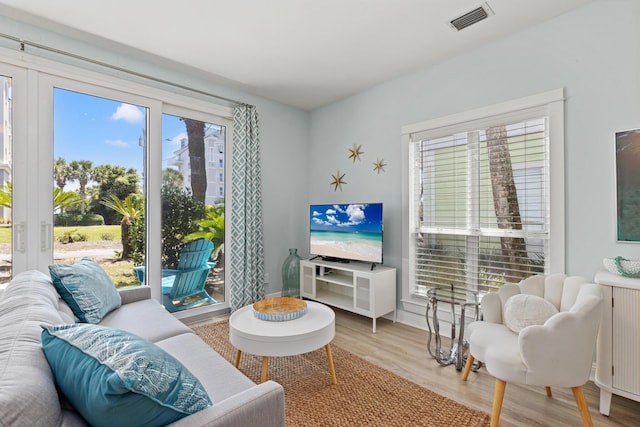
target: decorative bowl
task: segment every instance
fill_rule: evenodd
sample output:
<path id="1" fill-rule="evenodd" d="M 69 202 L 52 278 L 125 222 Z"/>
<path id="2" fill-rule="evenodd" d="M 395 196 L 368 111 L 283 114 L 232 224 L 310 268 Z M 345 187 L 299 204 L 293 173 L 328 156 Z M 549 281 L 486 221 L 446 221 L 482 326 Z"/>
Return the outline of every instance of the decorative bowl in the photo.
<path id="1" fill-rule="evenodd" d="M 284 297 L 275 297 L 259 301 L 253 304 L 253 313 L 256 318 L 268 321 L 284 321 L 296 319 L 307 313 L 307 306 L 306 302 L 298 298 Z"/>
<path id="2" fill-rule="evenodd" d="M 617 257 L 613 258 L 604 258 L 603 263 L 606 269 L 611 272 L 615 274 L 621 275 L 627 277 L 640 277 L 640 260 L 628 260 L 621 257 Z"/>

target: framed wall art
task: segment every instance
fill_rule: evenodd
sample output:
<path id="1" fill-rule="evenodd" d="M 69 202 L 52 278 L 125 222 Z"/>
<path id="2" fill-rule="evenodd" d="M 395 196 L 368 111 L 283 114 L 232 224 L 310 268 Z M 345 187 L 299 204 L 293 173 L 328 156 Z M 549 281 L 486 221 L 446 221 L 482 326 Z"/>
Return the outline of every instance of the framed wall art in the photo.
<path id="1" fill-rule="evenodd" d="M 632 242 L 640 242 L 640 129 L 616 132 L 615 137 L 616 186 L 617 208 L 617 241 Z"/>

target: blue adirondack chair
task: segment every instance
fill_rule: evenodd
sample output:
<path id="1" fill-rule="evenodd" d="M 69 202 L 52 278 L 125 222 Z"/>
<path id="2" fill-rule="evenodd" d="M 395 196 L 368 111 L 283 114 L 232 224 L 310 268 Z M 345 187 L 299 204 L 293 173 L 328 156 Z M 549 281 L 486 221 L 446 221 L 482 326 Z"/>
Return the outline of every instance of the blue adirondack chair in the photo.
<path id="1" fill-rule="evenodd" d="M 182 248 L 176 269 L 162 269 L 162 286 L 163 304 L 168 311 L 173 312 L 187 309 L 203 303 L 213 304 L 217 302 L 208 294 L 204 288 L 210 270 L 215 266 L 215 262 L 209 262 L 209 258 L 214 248 L 213 243 L 209 240 L 200 239 L 189 243 Z M 140 282 L 144 284 L 144 266 L 133 267 Z"/>

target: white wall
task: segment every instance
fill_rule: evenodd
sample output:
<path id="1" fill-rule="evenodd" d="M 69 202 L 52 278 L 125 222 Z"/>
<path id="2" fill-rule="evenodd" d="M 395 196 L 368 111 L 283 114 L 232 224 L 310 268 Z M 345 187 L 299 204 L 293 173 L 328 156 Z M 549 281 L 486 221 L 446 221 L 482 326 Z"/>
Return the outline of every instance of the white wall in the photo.
<path id="1" fill-rule="evenodd" d="M 400 268 L 402 237 L 400 128 L 404 125 L 563 87 L 567 98 L 565 106 L 566 266 L 567 273 L 592 277 L 602 266 L 602 257 L 619 255 L 640 260 L 640 244 L 616 244 L 615 223 L 615 186 L 613 136 L 615 131 L 640 127 L 640 2 L 633 0 L 598 1 L 548 22 L 462 55 L 440 64 L 383 84 L 372 89 L 315 111 L 311 113 L 309 153 L 309 202 L 339 202 L 379 200 L 385 203 L 385 264 Z M 335 193 L 329 183 L 337 168 L 346 173 L 346 185 Z M 351 164 L 347 150 L 354 144 L 362 144 L 362 163 Z M 376 156 L 382 156 L 388 164 L 385 174 L 375 175 L 371 170 Z M 398 295 L 402 294 L 399 273 Z"/>

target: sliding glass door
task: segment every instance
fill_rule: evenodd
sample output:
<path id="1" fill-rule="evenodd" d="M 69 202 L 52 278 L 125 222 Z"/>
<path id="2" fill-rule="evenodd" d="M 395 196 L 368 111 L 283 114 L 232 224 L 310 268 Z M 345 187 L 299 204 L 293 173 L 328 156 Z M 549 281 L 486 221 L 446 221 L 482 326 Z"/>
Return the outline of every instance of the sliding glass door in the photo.
<path id="1" fill-rule="evenodd" d="M 231 110 L 182 95 L 77 70 L 74 79 L 67 78 L 53 63 L 51 71 L 4 64 L 0 59 L 0 80 L 2 97 L 0 133 L 0 286 L 21 271 L 33 269 L 47 272 L 49 264 L 75 262 L 86 256 L 100 263 L 118 287 L 148 285 L 155 300 L 173 304 L 177 317 L 188 317 L 227 307 L 224 254 L 225 231 L 224 222 L 228 149 L 226 144 L 231 125 Z M 203 303 L 191 304 L 194 297 L 166 299 L 163 289 L 169 282 L 167 270 L 176 268 L 184 248 L 194 241 L 206 241 L 212 248 L 205 261 L 209 269 L 204 280 L 203 295 L 210 296 Z M 189 215 L 184 215 L 183 208 L 189 208 Z"/>
<path id="2" fill-rule="evenodd" d="M 218 303 L 225 302 L 224 258 L 225 226 L 225 149 L 227 130 L 226 122 L 220 118 L 208 117 L 188 111 L 168 108 L 178 114 L 162 114 L 162 258 L 164 271 L 187 269 L 187 250 L 198 246 L 197 241 L 209 240 L 213 244 L 207 246 L 202 259 L 205 264 L 201 274 L 188 277 L 176 276 L 171 286 L 171 279 L 163 278 L 163 298 L 169 311 L 180 312 Z M 180 280 L 188 282 L 177 284 Z"/>
<path id="3" fill-rule="evenodd" d="M 146 126 L 148 119 L 148 108 L 125 102 L 59 88 L 53 88 L 53 145 L 53 171 L 54 175 L 53 196 L 53 258 L 55 263 L 69 263 L 87 256 L 99 263 L 118 288 L 141 285 L 133 268 L 141 266 L 144 256 L 144 193 Z"/>

